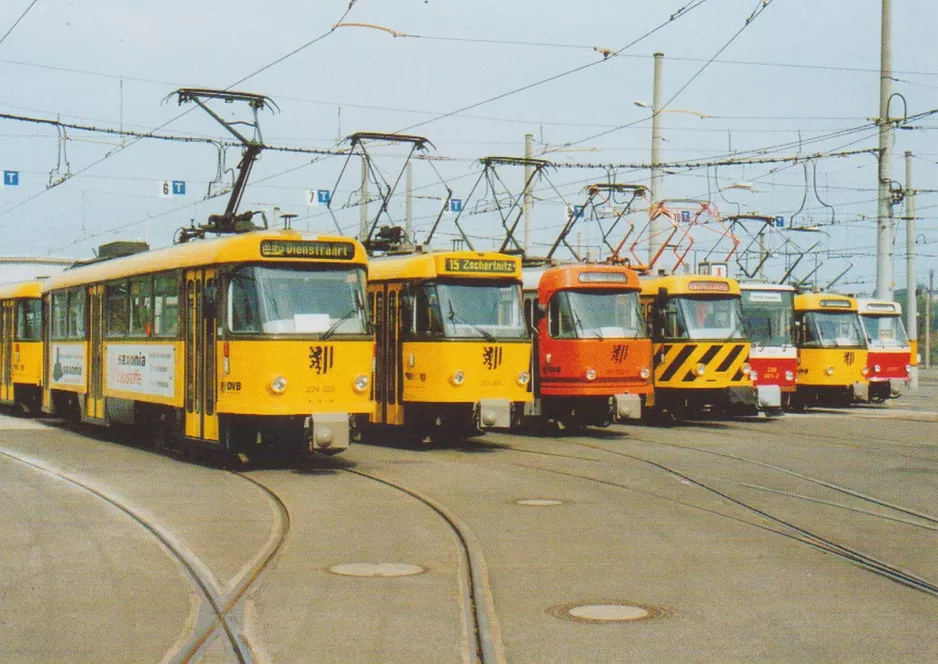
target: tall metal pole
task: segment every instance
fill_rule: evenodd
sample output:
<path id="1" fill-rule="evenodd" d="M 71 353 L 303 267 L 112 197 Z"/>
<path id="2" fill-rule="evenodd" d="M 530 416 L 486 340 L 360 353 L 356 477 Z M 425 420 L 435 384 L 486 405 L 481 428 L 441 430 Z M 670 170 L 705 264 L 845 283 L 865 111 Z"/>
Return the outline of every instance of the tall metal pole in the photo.
<path id="1" fill-rule="evenodd" d="M 656 203 L 660 200 L 662 175 L 660 165 L 661 133 L 660 121 L 661 111 L 661 76 L 663 53 L 655 52 L 654 59 L 652 112 L 651 173 L 649 193 L 649 202 L 650 210 L 654 211 Z M 649 228 L 649 263 L 659 251 L 662 244 L 662 238 L 666 235 L 667 227 L 667 220 L 659 216 L 658 218 L 651 220 Z"/>
<path id="2" fill-rule="evenodd" d="M 406 168 L 406 186 L 405 209 L 405 228 L 406 238 L 408 243 L 414 243 L 413 230 L 413 211 L 412 207 L 413 191 L 412 162 L 408 161 Z"/>
<path id="3" fill-rule="evenodd" d="M 909 339 L 918 341 L 917 322 L 917 298 L 916 293 L 917 279 L 915 265 L 915 240 L 916 228 L 914 191 L 912 187 L 911 151 L 906 150 L 905 155 L 905 190 L 906 214 L 906 328 Z M 913 366 L 910 375 L 910 388 L 915 389 L 919 388 L 918 373 L 918 366 Z"/>
<path id="4" fill-rule="evenodd" d="M 359 240 L 363 242 L 366 240 L 369 232 L 368 203 L 369 194 L 368 189 L 368 160 L 366 155 L 362 155 L 361 178 L 360 215 L 360 223 Z"/>
<path id="5" fill-rule="evenodd" d="M 526 255 L 531 248 L 531 215 L 533 203 L 533 185 L 530 181 L 532 178 L 532 168 L 531 163 L 525 163 L 524 170 L 525 186 L 523 204 L 524 225 L 523 234 L 523 249 Z M 529 162 L 533 157 L 533 134 L 527 133 L 525 136 L 525 159 Z"/>
<path id="6" fill-rule="evenodd" d="M 878 207 L 876 298 L 892 301 L 893 279 L 894 281 L 893 252 L 894 230 L 891 203 L 891 166 L 893 134 L 889 116 L 889 103 L 891 92 L 891 0 L 882 0 L 881 55 L 879 129 Z"/>
<path id="7" fill-rule="evenodd" d="M 925 365 L 926 369 L 931 368 L 931 311 L 934 275 L 934 271 L 932 268 L 929 272 L 929 281 L 928 296 L 926 302 L 926 318 L 925 341 Z"/>

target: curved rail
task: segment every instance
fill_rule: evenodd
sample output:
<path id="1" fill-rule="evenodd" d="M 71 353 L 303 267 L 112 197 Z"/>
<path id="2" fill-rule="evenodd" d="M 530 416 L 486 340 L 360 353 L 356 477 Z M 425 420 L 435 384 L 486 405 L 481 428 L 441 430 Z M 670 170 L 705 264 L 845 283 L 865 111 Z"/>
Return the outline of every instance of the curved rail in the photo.
<path id="1" fill-rule="evenodd" d="M 435 501 L 413 490 L 391 481 L 366 472 L 345 468 L 345 471 L 388 486 L 414 498 L 434 511 L 447 523 L 454 533 L 460 545 L 461 558 L 466 566 L 467 580 L 466 596 L 467 602 L 468 618 L 473 628 L 474 652 L 470 654 L 474 661 L 484 664 L 507 664 L 499 626 L 495 612 L 488 582 L 488 574 L 481 547 L 469 529 L 444 507 Z"/>

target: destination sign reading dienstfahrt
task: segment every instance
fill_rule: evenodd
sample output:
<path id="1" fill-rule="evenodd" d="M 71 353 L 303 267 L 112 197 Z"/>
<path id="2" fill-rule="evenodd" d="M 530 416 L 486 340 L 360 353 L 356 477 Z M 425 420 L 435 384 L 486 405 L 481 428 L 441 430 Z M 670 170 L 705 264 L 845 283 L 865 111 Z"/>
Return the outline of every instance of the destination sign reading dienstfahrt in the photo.
<path id="1" fill-rule="evenodd" d="M 514 274 L 517 269 L 517 265 L 515 261 L 508 260 L 488 259 L 450 258 L 446 258 L 445 265 L 445 271 L 450 272 L 494 274 Z"/>
<path id="2" fill-rule="evenodd" d="M 343 260 L 352 260 L 355 255 L 355 245 L 349 242 L 333 241 L 262 240 L 260 248 L 261 257 L 276 258 L 322 259 Z"/>

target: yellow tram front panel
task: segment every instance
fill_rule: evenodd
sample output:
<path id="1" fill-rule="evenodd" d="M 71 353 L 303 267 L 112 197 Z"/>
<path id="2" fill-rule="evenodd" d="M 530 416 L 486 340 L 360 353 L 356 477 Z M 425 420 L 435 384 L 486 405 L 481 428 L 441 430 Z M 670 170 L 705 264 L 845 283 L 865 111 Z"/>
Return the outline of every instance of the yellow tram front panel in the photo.
<path id="1" fill-rule="evenodd" d="M 748 361 L 750 350 L 749 341 L 715 342 L 699 341 L 683 343 L 660 343 L 656 345 L 654 359 L 655 363 L 654 380 L 656 389 L 719 389 L 729 387 L 749 387 L 753 385 L 749 372 Z"/>
<path id="2" fill-rule="evenodd" d="M 373 361 L 374 342 L 368 340 L 328 340 L 234 340 L 217 344 L 216 353 L 217 381 L 217 408 L 220 413 L 240 415 L 260 415 L 287 416 L 299 413 L 339 412 L 354 414 L 372 414 L 375 406 L 369 395 Z"/>
<path id="3" fill-rule="evenodd" d="M 402 347 L 403 387 L 402 398 L 403 402 L 442 403 L 474 403 L 484 399 L 502 399 L 512 402 L 530 402 L 532 397 L 527 385 L 531 356 L 531 344 L 527 341 L 514 342 L 500 341 L 461 341 L 435 341 L 403 342 Z"/>
<path id="4" fill-rule="evenodd" d="M 840 349 L 823 349 L 801 348 L 799 354 L 798 387 L 841 387 L 866 382 L 867 350 L 858 348 Z"/>

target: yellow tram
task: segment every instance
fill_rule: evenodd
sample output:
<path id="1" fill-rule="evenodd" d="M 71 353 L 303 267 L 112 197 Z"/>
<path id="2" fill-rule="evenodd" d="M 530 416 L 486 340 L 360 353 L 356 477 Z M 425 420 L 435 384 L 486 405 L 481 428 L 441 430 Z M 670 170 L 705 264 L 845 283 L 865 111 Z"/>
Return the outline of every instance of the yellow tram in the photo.
<path id="1" fill-rule="evenodd" d="M 263 231 L 224 236 L 92 263 L 61 272 L 44 283 L 43 296 L 47 315 L 43 407 L 48 412 L 103 425 L 118 423 L 145 426 L 165 446 L 169 441 L 249 455 L 254 451 L 336 453 L 346 448 L 356 429 L 374 408 L 369 395 L 374 346 L 365 308 L 366 254 L 357 240 L 340 237 L 310 237 L 291 231 Z"/>
<path id="2" fill-rule="evenodd" d="M 854 401 L 868 401 L 869 391 L 867 360 L 868 351 L 865 333 L 859 316 L 857 300 L 850 296 L 822 293 L 798 294 L 794 299 L 794 310 L 798 356 L 798 382 L 792 405 L 797 408 L 819 404 L 848 405 Z"/>
<path id="3" fill-rule="evenodd" d="M 756 414 L 758 406 L 749 360 L 751 344 L 745 332 L 742 318 L 740 288 L 736 281 L 727 277 L 704 275 L 671 275 L 641 279 L 642 291 L 641 296 L 654 351 L 654 411 L 667 413 L 675 417 L 685 417 L 707 411 L 725 412 L 732 414 Z"/>
<path id="4" fill-rule="evenodd" d="M 377 352 L 374 396 L 377 406 L 372 423 L 392 427 L 424 440 L 431 440 L 441 432 L 454 436 L 465 436 L 487 428 L 509 428 L 521 418 L 524 403 L 531 401 L 530 382 L 531 342 L 521 306 L 521 262 L 518 257 L 469 251 L 417 252 L 404 255 L 390 255 L 372 259 L 369 264 L 368 292 L 376 333 Z"/>
<path id="5" fill-rule="evenodd" d="M 32 281 L 0 287 L 0 404 L 14 405 L 29 413 L 38 413 L 41 405 L 42 364 L 43 360 L 42 331 L 41 281 Z"/>

